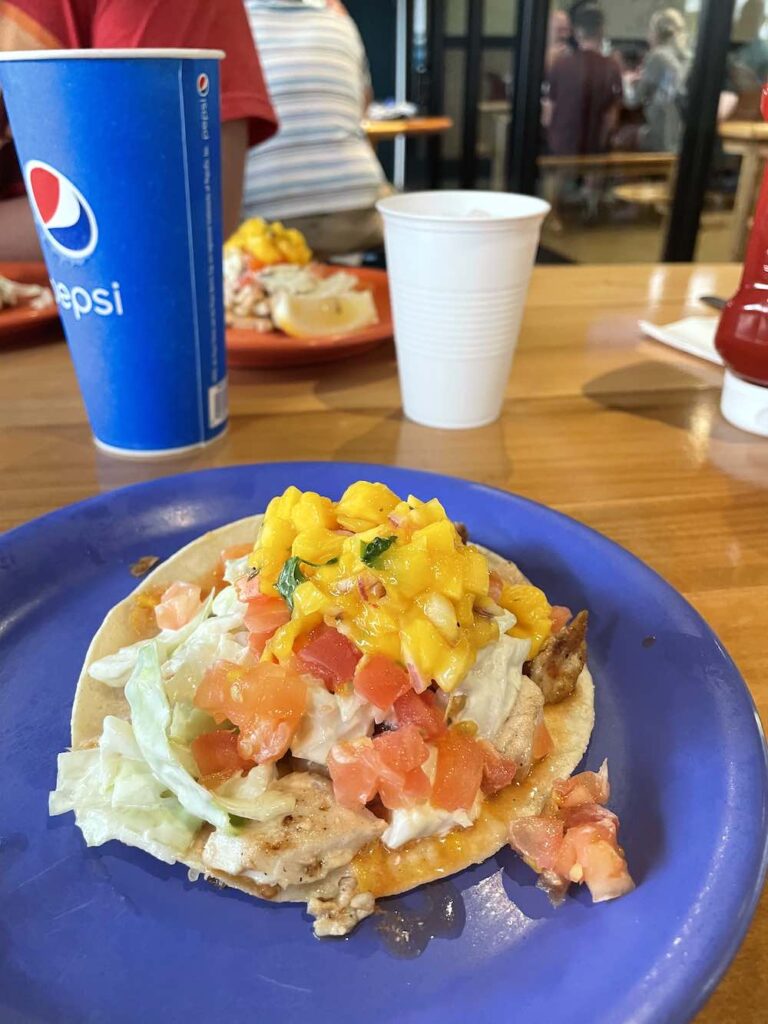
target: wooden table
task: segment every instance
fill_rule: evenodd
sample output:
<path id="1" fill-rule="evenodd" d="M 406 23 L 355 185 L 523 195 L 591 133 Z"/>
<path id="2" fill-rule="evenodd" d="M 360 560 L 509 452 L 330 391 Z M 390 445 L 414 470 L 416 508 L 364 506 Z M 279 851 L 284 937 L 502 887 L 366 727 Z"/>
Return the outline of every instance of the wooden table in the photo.
<path id="1" fill-rule="evenodd" d="M 410 137 L 440 134 L 448 131 L 453 125 L 452 118 L 445 116 L 432 116 L 428 117 L 403 118 L 395 120 L 382 121 L 362 120 L 362 129 L 373 144 L 401 137 Z"/>
<path id="2" fill-rule="evenodd" d="M 730 249 L 731 259 L 742 262 L 749 229 L 749 222 L 754 210 L 761 169 L 768 154 L 768 123 L 760 121 L 723 121 L 718 126 L 718 132 L 723 141 L 723 149 L 726 154 L 741 156 L 741 161 L 732 218 Z"/>
<path id="3" fill-rule="evenodd" d="M 108 457 L 92 445 L 65 345 L 58 343 L 0 350 L 0 528 L 11 527 L 64 504 L 132 482 L 202 467 L 283 459 L 359 460 L 411 466 L 444 472 L 511 490 L 559 508 L 631 549 L 679 588 L 715 628 L 746 676 L 764 720 L 768 720 L 768 649 L 764 611 L 768 606 L 768 442 L 732 429 L 719 415 L 720 369 L 639 338 L 637 318 L 663 323 L 702 309 L 694 300 L 704 294 L 730 295 L 739 280 L 736 266 L 609 266 L 536 268 L 502 420 L 490 426 L 465 432 L 431 431 L 402 419 L 393 352 L 389 343 L 356 361 L 279 372 L 235 370 L 231 375 L 232 422 L 227 436 L 200 454 L 181 459 L 137 463 Z M 750 1024 L 765 1020 L 768 1003 L 768 900 L 764 899 L 753 927 L 726 978 L 698 1018 L 698 1024 Z"/>

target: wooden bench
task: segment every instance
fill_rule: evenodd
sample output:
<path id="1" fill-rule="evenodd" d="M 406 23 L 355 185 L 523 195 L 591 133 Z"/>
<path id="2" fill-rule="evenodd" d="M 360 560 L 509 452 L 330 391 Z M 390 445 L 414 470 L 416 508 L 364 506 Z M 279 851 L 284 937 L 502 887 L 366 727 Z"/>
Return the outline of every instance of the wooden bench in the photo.
<path id="1" fill-rule="evenodd" d="M 570 171 L 576 173 L 591 173 L 600 172 L 606 175 L 616 174 L 622 177 L 656 175 L 664 175 L 669 178 L 677 163 L 677 155 L 669 152 L 627 152 L 616 151 L 605 153 L 566 155 L 543 155 L 538 158 L 538 165 L 541 171 Z"/>

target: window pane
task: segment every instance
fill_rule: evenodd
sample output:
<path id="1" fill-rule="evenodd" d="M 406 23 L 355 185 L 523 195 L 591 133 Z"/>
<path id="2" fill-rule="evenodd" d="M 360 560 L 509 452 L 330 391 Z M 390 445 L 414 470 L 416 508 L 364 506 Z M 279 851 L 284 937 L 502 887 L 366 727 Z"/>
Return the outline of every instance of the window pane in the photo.
<path id="1" fill-rule="evenodd" d="M 483 24 L 483 35 L 510 36 L 514 34 L 517 12 L 517 3 L 510 0 L 485 0 Z"/>
<path id="2" fill-rule="evenodd" d="M 446 5 L 445 18 L 445 33 L 448 35 L 465 35 L 467 27 L 467 0 L 444 0 Z M 443 2 L 443 0 L 435 0 L 435 2 Z"/>
<path id="3" fill-rule="evenodd" d="M 541 193 L 552 203 L 553 211 L 543 227 L 543 245 L 558 255 L 581 262 L 622 262 L 657 261 L 661 256 L 686 112 L 686 92 L 697 21 L 697 0 L 660 5 L 658 0 L 612 0 L 603 4 L 604 22 L 587 6 L 571 25 L 566 14 L 554 11 L 550 19 L 539 172 Z"/>
<path id="4" fill-rule="evenodd" d="M 718 112 L 718 140 L 711 164 L 708 188 L 697 241 L 696 258 L 705 261 L 742 261 L 764 165 L 768 131 L 760 114 L 760 89 L 768 79 L 768 56 L 767 5 L 760 0 L 737 0 L 732 28 L 731 41 Z"/>
<path id="5" fill-rule="evenodd" d="M 487 48 L 483 50 L 481 62 L 481 97 L 478 109 L 477 187 L 506 190 L 505 168 L 512 82 L 512 55 L 511 48 Z"/>
<path id="6" fill-rule="evenodd" d="M 442 136 L 441 187 L 456 187 L 458 183 L 458 171 L 461 154 L 462 144 L 466 57 L 464 50 L 448 49 L 445 53 L 445 90 L 444 94 L 445 114 L 453 119 L 453 127 Z"/>

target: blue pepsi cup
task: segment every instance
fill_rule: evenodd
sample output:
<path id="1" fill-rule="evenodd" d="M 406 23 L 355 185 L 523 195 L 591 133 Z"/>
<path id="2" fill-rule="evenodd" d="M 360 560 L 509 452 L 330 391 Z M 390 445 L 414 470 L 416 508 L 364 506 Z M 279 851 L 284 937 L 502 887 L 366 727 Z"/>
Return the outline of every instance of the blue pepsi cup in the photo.
<path id="1" fill-rule="evenodd" d="M 45 260 L 96 443 L 112 453 L 148 456 L 175 453 L 204 445 L 222 433 L 227 427 L 227 390 L 222 287 L 219 67 L 222 51 L 174 50 L 77 50 L 0 53 L 0 81 Z"/>

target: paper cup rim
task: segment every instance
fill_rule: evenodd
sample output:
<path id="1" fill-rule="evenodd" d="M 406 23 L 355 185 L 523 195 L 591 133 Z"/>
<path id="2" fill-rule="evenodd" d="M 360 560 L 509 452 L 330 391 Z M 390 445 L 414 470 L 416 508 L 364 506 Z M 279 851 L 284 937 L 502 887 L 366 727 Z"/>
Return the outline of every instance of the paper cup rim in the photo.
<path id="1" fill-rule="evenodd" d="M 51 49 L 11 51 L 0 53 L 0 63 L 24 61 L 50 60 L 139 59 L 211 59 L 220 60 L 225 57 L 225 52 L 217 49 L 175 48 L 93 48 L 89 49 Z"/>
<path id="2" fill-rule="evenodd" d="M 543 219 L 551 209 L 550 204 L 538 197 L 525 195 L 520 193 L 510 193 L 485 190 L 457 190 L 425 190 L 388 196 L 377 201 L 376 208 L 382 215 L 403 221 L 422 222 L 431 222 L 444 224 L 488 226 L 494 224 Z M 421 197 L 436 195 L 448 198 L 455 196 L 471 196 L 474 201 L 481 203 L 486 197 L 496 203 L 502 196 L 524 201 L 524 205 L 528 205 L 529 209 L 516 212 L 494 214 L 490 213 L 465 214 L 417 212 L 399 209 L 400 205 Z"/>

